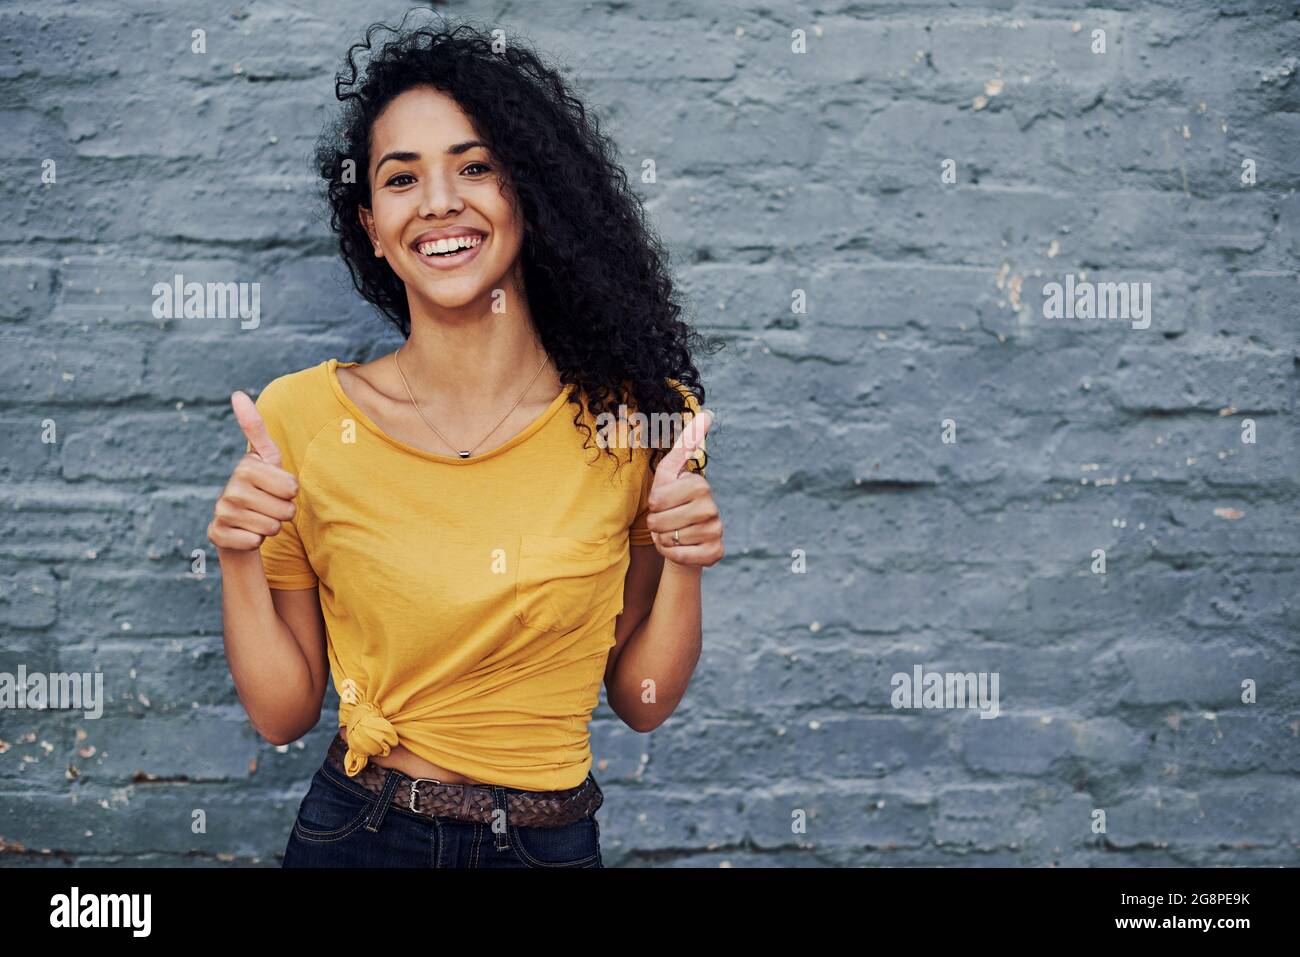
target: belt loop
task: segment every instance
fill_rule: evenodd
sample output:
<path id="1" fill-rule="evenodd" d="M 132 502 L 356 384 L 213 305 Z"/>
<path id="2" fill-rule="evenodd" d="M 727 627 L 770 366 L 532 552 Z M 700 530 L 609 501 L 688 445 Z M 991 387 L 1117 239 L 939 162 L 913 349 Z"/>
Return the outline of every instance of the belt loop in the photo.
<path id="1" fill-rule="evenodd" d="M 384 785 L 365 827 L 368 831 L 377 832 L 391 803 L 395 792 L 400 782 L 401 774 L 393 768 L 387 768 Z"/>
<path id="2" fill-rule="evenodd" d="M 508 798 L 503 788 L 496 785 L 490 785 L 493 803 L 493 811 L 489 825 L 493 830 L 495 838 L 495 849 L 500 850 L 508 850 L 510 846 L 508 832 L 509 823 L 508 814 Z M 498 818 L 501 822 L 499 833 L 496 829 Z M 495 812 L 500 811 L 500 816 Z"/>

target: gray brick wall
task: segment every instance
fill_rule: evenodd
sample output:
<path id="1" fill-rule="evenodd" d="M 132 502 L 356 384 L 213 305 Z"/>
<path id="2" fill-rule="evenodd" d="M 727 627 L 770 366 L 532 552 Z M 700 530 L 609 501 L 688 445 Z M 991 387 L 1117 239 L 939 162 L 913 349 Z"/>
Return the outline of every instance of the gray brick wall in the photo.
<path id="1" fill-rule="evenodd" d="M 1296 351 L 1300 201 L 1300 8 L 1294 3 L 1120 2 L 1107 7 L 920 1 L 820 5 L 820 13 L 728 1 L 609 10 L 563 1 L 503 23 L 561 60 L 621 144 L 630 173 L 654 158 L 659 181 L 640 185 L 703 328 L 729 342 L 704 368 L 715 425 L 710 475 L 726 520 L 727 558 L 705 574 L 705 654 L 684 704 L 663 728 L 638 736 L 601 704 L 592 726 L 606 864 L 667 866 L 1296 864 L 1300 843 Z M 0 864 L 277 864 L 298 803 L 332 733 L 335 696 L 306 740 L 278 749 L 255 736 L 235 694 L 222 649 L 219 568 L 205 534 L 213 503 L 244 446 L 227 397 L 331 356 L 369 360 L 398 342 L 348 288 L 322 217 L 308 158 L 343 50 L 372 19 L 398 19 L 406 4 L 147 2 L 57 2 L 0 9 L 1 221 L 0 475 L 0 672 L 102 671 L 107 702 L 99 720 L 63 710 L 0 710 Z M 173 277 L 261 283 L 261 323 L 153 318 L 151 287 Z M 1066 279 L 1151 283 L 1151 321 L 1046 318 L 1044 287 Z M 923 671 L 997 674 L 1000 713 L 893 706 L 894 675 Z M 207 53 L 191 53 L 191 30 L 206 30 Z"/>

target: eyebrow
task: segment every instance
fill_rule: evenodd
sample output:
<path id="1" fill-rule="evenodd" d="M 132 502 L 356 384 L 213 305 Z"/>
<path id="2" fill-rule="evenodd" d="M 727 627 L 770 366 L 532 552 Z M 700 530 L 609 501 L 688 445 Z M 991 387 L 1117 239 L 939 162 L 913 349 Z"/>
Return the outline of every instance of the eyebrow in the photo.
<path id="1" fill-rule="evenodd" d="M 375 169 L 376 175 L 385 163 L 389 161 L 408 162 L 414 162 L 421 159 L 421 154 L 413 151 L 395 150 L 383 155 Z M 446 155 L 453 156 L 459 155 L 477 147 L 488 149 L 488 144 L 480 140 L 472 140 L 454 144 L 445 151 Z"/>

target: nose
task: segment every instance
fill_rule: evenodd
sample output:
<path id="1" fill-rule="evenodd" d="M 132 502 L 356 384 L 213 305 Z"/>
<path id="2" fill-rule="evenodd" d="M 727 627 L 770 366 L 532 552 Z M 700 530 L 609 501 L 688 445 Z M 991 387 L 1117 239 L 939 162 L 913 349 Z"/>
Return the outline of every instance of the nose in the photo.
<path id="1" fill-rule="evenodd" d="M 423 218 L 442 218 L 460 209 L 462 205 L 458 194 L 456 177 L 437 174 L 428 174 L 423 180 L 423 186 L 418 213 Z"/>

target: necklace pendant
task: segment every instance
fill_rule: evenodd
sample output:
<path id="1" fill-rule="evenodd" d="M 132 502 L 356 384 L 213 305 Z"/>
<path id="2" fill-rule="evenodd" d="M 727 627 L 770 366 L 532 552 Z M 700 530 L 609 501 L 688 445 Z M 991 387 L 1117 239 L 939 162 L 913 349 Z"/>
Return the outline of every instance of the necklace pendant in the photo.
<path id="1" fill-rule="evenodd" d="M 467 451 L 461 451 L 457 454 L 463 459 L 467 459 L 470 455 L 470 451 L 466 450 Z"/>

